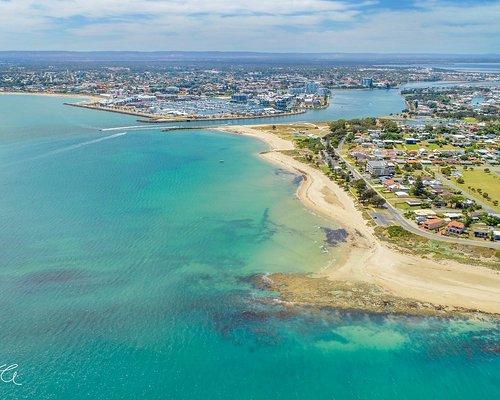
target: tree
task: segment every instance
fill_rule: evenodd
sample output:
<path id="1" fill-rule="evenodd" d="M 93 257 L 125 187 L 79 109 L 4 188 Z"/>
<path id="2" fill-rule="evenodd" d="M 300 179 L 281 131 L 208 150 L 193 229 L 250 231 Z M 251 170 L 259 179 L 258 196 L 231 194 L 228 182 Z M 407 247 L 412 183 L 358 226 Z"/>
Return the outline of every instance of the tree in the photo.
<path id="1" fill-rule="evenodd" d="M 488 216 L 487 214 L 482 217 L 482 221 L 486 223 L 487 225 L 492 226 L 496 226 L 500 224 L 500 217 L 489 215 Z"/>
<path id="2" fill-rule="evenodd" d="M 353 181 L 352 180 L 352 185 L 358 192 L 363 190 L 366 188 L 366 184 L 364 180 L 362 179 L 358 179 Z"/>
<path id="3" fill-rule="evenodd" d="M 377 195 L 375 196 L 369 200 L 370 204 L 378 208 L 380 208 L 387 202 L 383 198 Z"/>
<path id="4" fill-rule="evenodd" d="M 372 189 L 368 189 L 360 193 L 360 200 L 363 202 L 368 202 L 378 194 Z"/>
<path id="5" fill-rule="evenodd" d="M 417 177 L 412 190 L 413 195 L 419 197 L 423 196 L 425 193 L 425 187 L 422 180 L 421 176 L 417 176 Z"/>
<path id="6" fill-rule="evenodd" d="M 410 211 L 406 211 L 403 215 L 406 219 L 414 219 L 415 215 L 415 213 L 413 211 L 409 210 Z"/>
<path id="7" fill-rule="evenodd" d="M 404 164 L 403 169 L 408 172 L 412 172 L 413 170 L 413 168 L 411 164 Z"/>
<path id="8" fill-rule="evenodd" d="M 463 178 L 461 177 L 460 176 L 457 180 L 457 183 L 460 184 L 464 184 L 465 182 Z"/>
<path id="9" fill-rule="evenodd" d="M 451 170 L 450 167 L 446 167 L 441 169 L 441 173 L 447 176 L 451 174 Z"/>
<path id="10" fill-rule="evenodd" d="M 453 208 L 463 208 L 463 204 L 464 198 L 462 195 L 454 195 L 449 201 L 450 203 Z"/>

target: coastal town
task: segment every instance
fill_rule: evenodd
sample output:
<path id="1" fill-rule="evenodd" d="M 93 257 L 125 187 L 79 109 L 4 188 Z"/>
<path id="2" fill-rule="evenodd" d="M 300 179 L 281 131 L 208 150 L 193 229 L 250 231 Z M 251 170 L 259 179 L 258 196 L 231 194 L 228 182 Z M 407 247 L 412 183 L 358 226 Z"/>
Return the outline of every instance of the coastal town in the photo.
<path id="1" fill-rule="evenodd" d="M 462 83 L 494 82 L 499 79 L 498 73 L 459 71 L 428 67 L 387 66 L 289 65 L 285 67 L 256 64 L 199 63 L 194 65 L 163 64 L 124 66 L 89 65 L 85 68 L 77 68 L 73 65 L 49 63 L 30 66 L 13 62 L 0 64 L 0 92 L 25 93 L 44 93 L 85 96 L 90 96 L 91 100 L 79 106 L 146 117 L 152 122 L 204 120 L 245 119 L 284 116 L 303 113 L 307 110 L 327 108 L 332 100 L 332 91 L 350 89 L 384 90 L 402 87 L 409 82 L 436 82 L 441 81 Z M 407 111 L 401 115 L 405 118 L 421 118 L 432 116 L 430 110 L 436 110 L 434 117 L 450 117 L 449 107 L 472 98 L 475 108 L 494 109 L 498 102 L 498 90 L 487 87 L 477 87 L 472 89 L 468 86 L 453 95 L 466 96 L 448 101 L 441 100 L 439 105 L 422 100 L 423 92 L 416 89 L 402 90 L 407 99 Z M 429 93 L 425 92 L 427 100 Z"/>
<path id="2" fill-rule="evenodd" d="M 220 62 L 176 63 L 138 63 L 133 66 L 104 65 L 97 63 L 77 66 L 73 63 L 47 62 L 30 65 L 20 61 L 14 60 L 0 64 L 0 90 L 18 92 L 42 92 L 70 94 L 127 96 L 156 93 L 214 97 L 231 97 L 234 93 L 253 94 L 272 92 L 299 94 L 313 92 L 312 87 L 306 88 L 307 84 L 319 82 L 320 87 L 332 89 L 351 89 L 374 88 L 384 89 L 398 87 L 408 82 L 431 81 L 470 82 L 498 80 L 498 72 L 463 72 L 430 67 L 384 66 L 345 66 L 325 63 L 318 65 L 311 64 L 301 65 L 290 64 L 285 66 L 248 63 L 237 64 Z"/>
<path id="3" fill-rule="evenodd" d="M 449 85 L 442 87 L 424 88 L 406 89 L 401 92 L 405 99 L 408 108 L 401 114 L 406 118 L 414 118 L 422 120 L 463 120 L 467 122 L 472 122 L 494 120 L 498 120 L 498 111 L 500 103 L 500 87 L 496 86 L 486 86 L 479 84 L 473 85 L 462 84 L 458 85 Z"/>
<path id="4" fill-rule="evenodd" d="M 330 125 L 300 126 L 289 125 L 289 129 L 307 161 L 316 165 L 328 176 L 349 191 L 364 206 L 371 222 L 382 227 L 401 226 L 406 230 L 425 237 L 459 243 L 500 247 L 494 243 L 500 241 L 500 146 L 498 122 L 460 122 L 444 124 L 409 125 L 387 119 L 368 118 L 366 119 L 334 122 Z"/>

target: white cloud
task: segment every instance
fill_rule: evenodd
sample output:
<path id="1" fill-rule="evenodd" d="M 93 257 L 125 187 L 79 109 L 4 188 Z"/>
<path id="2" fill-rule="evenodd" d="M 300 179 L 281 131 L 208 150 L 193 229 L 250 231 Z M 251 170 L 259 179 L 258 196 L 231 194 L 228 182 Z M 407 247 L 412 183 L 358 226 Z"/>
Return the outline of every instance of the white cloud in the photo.
<path id="1" fill-rule="evenodd" d="M 369 8 L 375 1 L 362 2 L 319 0 L 257 0 L 251 1 L 231 0 L 47 0 L 43 2 L 32 0 L 0 1 L 0 48 L 8 49 L 141 50 L 233 50 L 300 51 L 461 52 L 500 52 L 498 41 L 500 34 L 500 1 L 464 6 L 442 1 L 419 1 L 417 9 L 393 10 Z"/>
<path id="2" fill-rule="evenodd" d="M 247 1 L 215 0 L 208 1 L 204 0 L 130 0 L 126 1 L 120 0 L 49 0 L 42 3 L 37 0 L 16 0 L 7 2 L 0 2 L 0 11 L 4 21 L 22 20 L 28 16 L 37 20 L 41 20 L 45 18 L 66 18 L 74 16 L 80 16 L 98 18 L 106 17 L 111 18 L 125 15 L 142 14 L 159 15 L 175 17 L 206 13 L 211 14 L 245 14 L 270 14 L 281 16 L 293 14 L 342 12 L 357 9 L 372 2 L 356 4 L 344 1 L 316 0 L 285 0 L 265 1 L 261 0 Z"/>

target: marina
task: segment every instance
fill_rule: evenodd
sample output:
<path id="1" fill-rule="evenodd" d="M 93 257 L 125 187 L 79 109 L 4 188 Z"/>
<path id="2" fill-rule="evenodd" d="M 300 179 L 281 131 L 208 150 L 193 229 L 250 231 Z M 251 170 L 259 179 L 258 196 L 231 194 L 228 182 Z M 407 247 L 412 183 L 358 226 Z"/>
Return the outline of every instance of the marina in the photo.
<path id="1" fill-rule="evenodd" d="M 242 124 L 246 125 L 261 124 L 291 123 L 333 121 L 339 119 L 361 118 L 399 113 L 405 107 L 404 100 L 397 88 L 387 90 L 335 90 L 327 108 L 321 109 L 313 109 L 276 113 L 269 115 L 241 117 L 231 116 L 223 118 L 201 118 L 188 120 L 182 119 L 162 119 L 149 117 L 145 119 L 140 118 L 133 121 L 143 123 L 145 128 L 152 123 L 159 128 L 172 126 L 179 127 L 188 127 L 211 126 Z M 93 110 L 115 112 L 115 110 L 75 102 L 65 101 L 66 105 Z M 116 113 L 142 117 L 147 115 L 118 110 Z M 103 128 L 122 129 L 127 127 L 105 127 Z M 136 129 L 144 129 L 131 124 Z"/>

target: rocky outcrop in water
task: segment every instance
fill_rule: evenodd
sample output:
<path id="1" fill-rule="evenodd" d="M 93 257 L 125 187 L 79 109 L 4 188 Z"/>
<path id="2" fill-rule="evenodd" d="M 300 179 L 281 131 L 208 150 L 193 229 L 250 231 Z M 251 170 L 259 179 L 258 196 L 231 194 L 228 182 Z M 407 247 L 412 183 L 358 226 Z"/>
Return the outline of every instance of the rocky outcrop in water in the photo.
<path id="1" fill-rule="evenodd" d="M 376 286 L 359 282 L 333 281 L 326 278 L 317 278 L 302 274 L 293 274 L 278 273 L 269 275 L 253 276 L 251 282 L 258 288 L 279 292 L 279 301 L 292 306 L 330 307 L 342 310 L 366 312 L 385 314 L 430 315 L 442 316 L 465 315 L 486 315 L 477 310 L 433 304 L 412 299 L 395 296 Z M 500 317 L 498 314 L 487 314 L 493 317 Z"/>
<path id="2" fill-rule="evenodd" d="M 346 242 L 349 235 L 347 231 L 344 229 L 333 229 L 325 227 L 321 227 L 321 230 L 325 233 L 326 237 L 325 242 L 331 246 L 336 246 L 341 243 L 345 243 Z"/>

